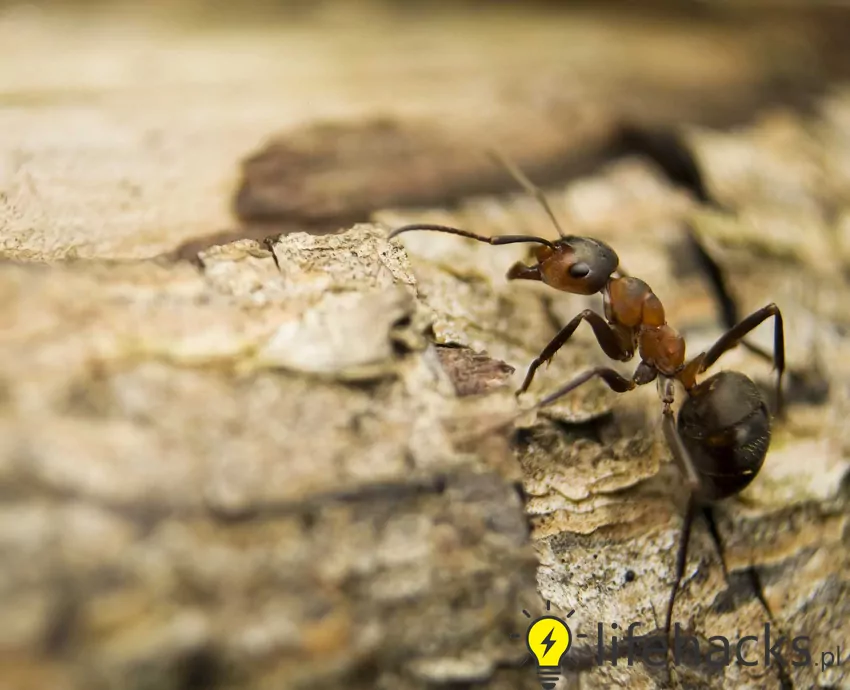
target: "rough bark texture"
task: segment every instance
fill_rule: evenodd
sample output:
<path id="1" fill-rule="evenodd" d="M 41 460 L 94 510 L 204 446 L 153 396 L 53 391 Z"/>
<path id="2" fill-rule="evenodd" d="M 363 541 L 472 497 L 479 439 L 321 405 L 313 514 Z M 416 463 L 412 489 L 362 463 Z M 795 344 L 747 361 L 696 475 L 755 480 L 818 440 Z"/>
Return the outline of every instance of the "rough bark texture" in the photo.
<path id="1" fill-rule="evenodd" d="M 386 35 L 367 53 L 340 30 L 289 72 L 283 51 L 318 39 L 308 28 L 189 35 L 110 24 L 62 27 L 51 16 L 3 14 L 0 35 L 19 61 L 40 62 L 39 50 L 56 41 L 67 53 L 68 75 L 46 68 L 23 78 L 0 62 L 0 222 L 5 260 L 0 268 L 0 688 L 383 688 L 539 688 L 522 639 L 528 620 L 552 606 L 580 634 L 565 658 L 564 687 L 849 687 L 850 665 L 820 671 L 821 653 L 845 645 L 850 605 L 847 473 L 850 462 L 850 315 L 846 303 L 850 258 L 850 95 L 840 88 L 807 116 L 778 109 L 733 132 L 704 126 L 748 115 L 778 72 L 808 84 L 782 21 L 751 35 L 738 28 L 629 27 L 583 15 L 568 18 L 479 19 L 449 61 L 434 50 L 442 19 L 418 27 L 421 48 L 404 57 L 411 35 Z M 719 265 L 744 314 L 773 300 L 784 312 L 789 369 L 789 416 L 776 423 L 767 464 L 749 490 L 715 509 L 723 563 L 705 522 L 697 521 L 673 619 L 695 636 L 760 636 L 767 621 L 777 635 L 810 635 L 813 668 L 731 665 L 718 671 L 596 661 L 596 622 L 651 633 L 664 621 L 686 498 L 658 428 L 659 403 L 652 385 L 621 397 L 594 383 L 503 430 L 493 428 L 582 369 L 606 360 L 583 326 L 518 404 L 513 395 L 530 361 L 566 320 L 598 301 L 504 280 L 506 268 L 527 256 L 523 245 L 498 247 L 425 232 L 387 241 L 388 227 L 411 221 L 448 223 L 490 234 L 555 234 L 537 203 L 523 194 L 458 198 L 458 193 L 504 186 L 461 147 L 449 167 L 446 142 L 484 128 L 532 170 L 544 171 L 553 205 L 570 233 L 596 236 L 614 245 L 626 270 L 650 282 L 694 355 L 721 334 L 720 310 L 691 238 Z M 625 158 L 556 184 L 555 169 L 576 175 L 629 119 L 685 125 L 669 159 Z M 241 183 L 241 200 L 264 198 L 267 226 L 227 231 L 250 238 L 218 245 L 202 238 L 231 225 L 226 206 Z M 644 43 L 607 60 L 567 39 L 593 32 L 611 42 L 640 30 Z M 739 369 L 770 389 L 770 367 L 741 348 L 725 355 L 717 367 Z M 256 156 L 239 183 L 239 165 L 261 138 L 288 125 L 257 178 Z M 575 111 L 589 112 L 581 138 L 557 102 L 570 80 Z M 640 75 L 645 103 L 614 99 L 628 75 Z M 380 137 L 421 129 L 393 156 Z M 162 257 L 190 239 L 197 265 Z M 344 221 L 348 227 L 338 234 L 306 234 L 302 229 Z M 704 190 L 682 164 L 690 151 L 703 174 Z M 787 62 L 766 59 L 766 44 L 782 46 Z M 332 114 L 345 136 L 322 139 Z M 405 178 L 407 158 L 419 161 L 421 177 Z M 772 331 L 764 325 L 752 340 L 769 347 Z M 372 204 L 362 199 L 391 182 Z"/>

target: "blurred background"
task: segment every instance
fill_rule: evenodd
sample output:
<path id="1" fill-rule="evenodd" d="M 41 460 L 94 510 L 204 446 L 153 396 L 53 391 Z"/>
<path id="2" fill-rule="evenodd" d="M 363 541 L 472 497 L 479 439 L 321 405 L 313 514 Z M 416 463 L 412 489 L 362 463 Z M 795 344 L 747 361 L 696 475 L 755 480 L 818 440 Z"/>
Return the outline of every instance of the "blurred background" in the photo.
<path id="1" fill-rule="evenodd" d="M 765 109 L 784 104 L 805 109 L 848 69 L 845 3 L 753 0 L 640 2 L 451 2 L 313 1 L 227 3 L 187 1 L 150 3 L 110 2 L 0 3 L 0 35 L 4 58 L 0 67 L 0 145 L 7 153 L 1 174 L 7 202 L 16 208 L 4 216 L 6 250 L 58 256 L 144 257 L 175 251 L 198 238 L 233 231 L 233 224 L 256 219 L 337 224 L 396 201 L 392 194 L 367 202 L 375 183 L 349 192 L 362 198 L 350 209 L 259 208 L 247 190 L 238 201 L 242 160 L 262 150 L 273 136 L 303 124 L 397 117 L 428 121 L 461 146 L 454 160 L 474 156 L 471 141 L 485 133 L 544 181 L 574 173 L 610 143 L 618 126 L 737 126 Z M 509 182 L 480 170 L 445 177 L 446 160 L 429 184 L 445 179 L 440 189 L 424 189 L 423 201 L 439 201 L 458 193 L 505 189 Z M 33 234 L 47 216 L 52 226 Z"/>

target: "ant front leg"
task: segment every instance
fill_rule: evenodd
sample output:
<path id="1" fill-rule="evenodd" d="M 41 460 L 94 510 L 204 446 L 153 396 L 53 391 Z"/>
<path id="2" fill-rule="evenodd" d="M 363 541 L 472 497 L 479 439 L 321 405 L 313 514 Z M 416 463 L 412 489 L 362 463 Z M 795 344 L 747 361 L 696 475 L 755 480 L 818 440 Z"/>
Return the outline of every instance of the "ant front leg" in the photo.
<path id="1" fill-rule="evenodd" d="M 784 327 L 781 313 L 776 304 L 771 303 L 749 315 L 719 338 L 715 343 L 705 354 L 700 367 L 700 372 L 704 372 L 726 352 L 741 343 L 744 336 L 749 333 L 770 317 L 775 317 L 773 356 L 773 361 L 777 374 L 776 394 L 777 398 L 777 415 L 782 416 L 784 408 L 782 389 L 782 378 L 785 368 L 785 354 Z"/>
<path id="2" fill-rule="evenodd" d="M 633 357 L 634 351 L 631 341 L 623 332 L 610 324 L 600 315 L 588 308 L 576 316 L 567 324 L 531 363 L 523 383 L 516 395 L 524 393 L 529 387 L 538 368 L 544 363 L 549 361 L 570 338 L 582 320 L 586 320 L 592 328 L 598 343 L 609 358 L 621 361 L 627 361 Z"/>
<path id="3" fill-rule="evenodd" d="M 632 379 L 627 379 L 611 368 L 599 367 L 580 374 L 556 391 L 537 403 L 532 409 L 540 408 L 550 404 L 571 392 L 595 377 L 600 377 L 610 389 L 617 393 L 624 393 L 632 390 L 643 381 L 636 380 L 638 374 Z"/>

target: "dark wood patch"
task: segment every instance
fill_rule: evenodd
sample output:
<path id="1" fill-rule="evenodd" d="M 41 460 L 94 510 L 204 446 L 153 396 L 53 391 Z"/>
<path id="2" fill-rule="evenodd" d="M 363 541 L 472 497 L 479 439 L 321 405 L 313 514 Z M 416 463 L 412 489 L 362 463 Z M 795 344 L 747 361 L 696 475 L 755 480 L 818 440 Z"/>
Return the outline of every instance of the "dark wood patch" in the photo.
<path id="1" fill-rule="evenodd" d="M 438 356 L 444 369 L 451 379 L 459 396 L 480 395 L 505 386 L 515 369 L 501 360 L 493 359 L 485 353 L 477 353 L 469 348 L 461 347 L 445 347 L 437 346 Z"/>

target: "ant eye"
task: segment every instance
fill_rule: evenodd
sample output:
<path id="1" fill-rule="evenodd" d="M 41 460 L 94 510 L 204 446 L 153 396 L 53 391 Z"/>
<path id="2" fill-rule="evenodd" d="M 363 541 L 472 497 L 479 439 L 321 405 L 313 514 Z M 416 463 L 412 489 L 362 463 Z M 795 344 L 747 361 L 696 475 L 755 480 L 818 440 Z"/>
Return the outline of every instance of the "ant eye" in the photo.
<path id="1" fill-rule="evenodd" d="M 583 278 L 587 276 L 590 272 L 590 268 L 588 264 L 583 262 L 578 262 L 569 267 L 569 272 L 570 276 L 574 278 Z"/>

